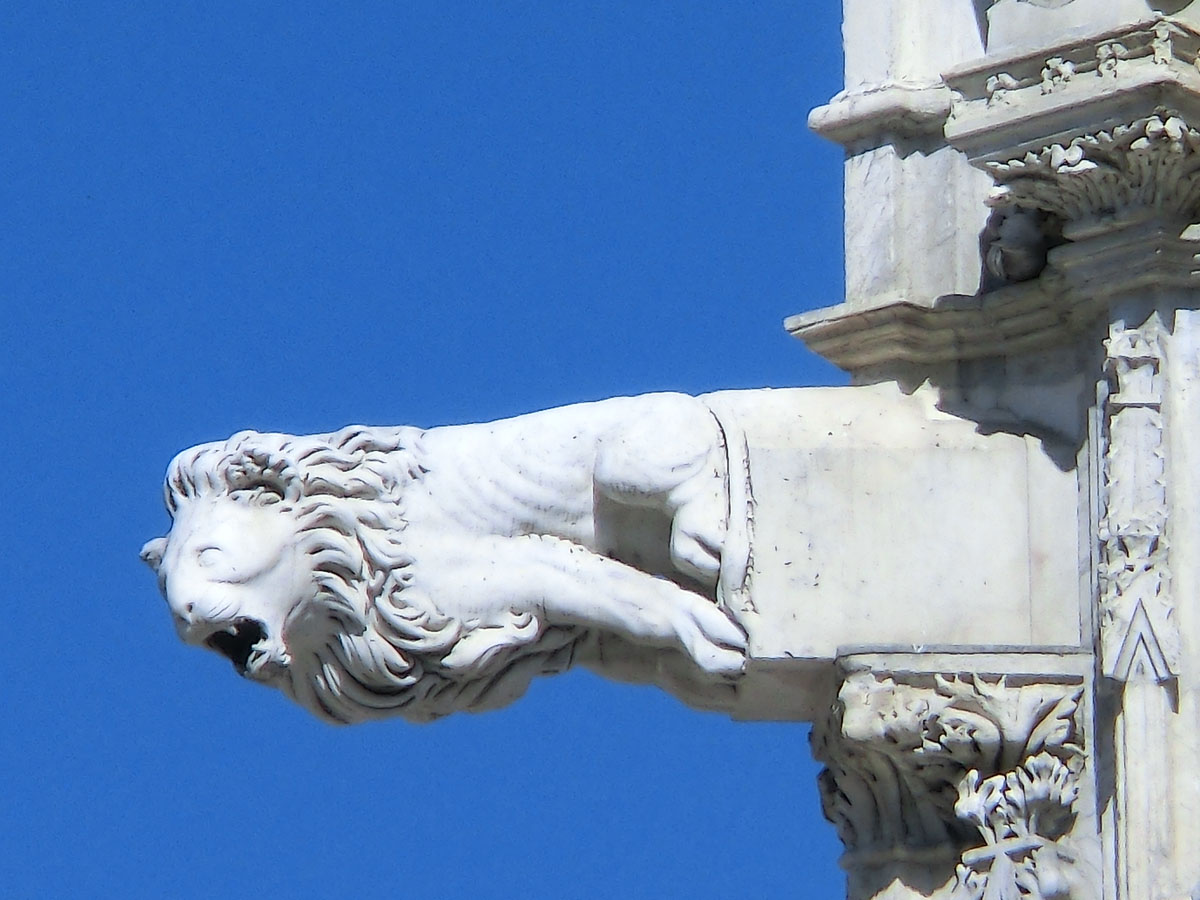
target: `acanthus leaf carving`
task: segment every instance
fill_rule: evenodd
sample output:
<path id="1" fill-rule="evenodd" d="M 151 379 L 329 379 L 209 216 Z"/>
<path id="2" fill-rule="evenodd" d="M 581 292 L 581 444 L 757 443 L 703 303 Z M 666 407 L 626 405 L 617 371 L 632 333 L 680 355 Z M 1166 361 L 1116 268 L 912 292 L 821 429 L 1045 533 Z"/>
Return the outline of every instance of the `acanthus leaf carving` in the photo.
<path id="1" fill-rule="evenodd" d="M 1054 143 L 1015 159 L 986 164 L 998 186 L 990 202 L 996 207 L 1016 207 L 1043 210 L 1070 222 L 1130 209 L 1149 209 L 1185 218 L 1200 215 L 1200 132 L 1175 112 L 1162 108 L 1155 113 L 1127 124 L 1077 137 L 1066 144 Z"/>
<path id="2" fill-rule="evenodd" d="M 823 808 L 848 848 L 842 864 L 852 873 L 885 864 L 888 859 L 913 861 L 944 874 L 945 883 L 932 895 L 950 900 L 996 900 L 1000 898 L 1087 898 L 1095 876 L 1081 861 L 1071 841 L 1084 761 L 1079 720 L 1083 681 L 1076 677 L 1024 680 L 956 674 L 885 674 L 863 671 L 846 675 L 832 716 L 813 731 L 814 753 L 828 766 L 821 778 Z"/>
<path id="3" fill-rule="evenodd" d="M 985 841 L 984 846 L 965 851 L 956 872 L 956 900 L 999 900 L 1003 898 L 1067 898 L 1080 880 L 1070 868 L 1079 861 L 1065 839 L 1074 821 L 1074 806 L 1079 794 L 1078 773 L 1049 752 L 1041 751 L 1014 770 L 984 779 L 974 768 L 961 780 L 955 810 L 959 817 L 974 824 Z"/>

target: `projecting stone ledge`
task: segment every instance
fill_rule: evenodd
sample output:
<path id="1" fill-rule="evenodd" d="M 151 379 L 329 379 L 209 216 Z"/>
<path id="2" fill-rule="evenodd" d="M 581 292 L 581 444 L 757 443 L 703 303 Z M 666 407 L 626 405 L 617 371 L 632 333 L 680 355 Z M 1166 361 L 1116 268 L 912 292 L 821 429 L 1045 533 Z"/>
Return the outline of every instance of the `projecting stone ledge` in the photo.
<path id="1" fill-rule="evenodd" d="M 754 499 L 754 538 L 749 582 L 751 609 L 738 617 L 749 635 L 750 665 L 736 716 L 816 718 L 827 706 L 834 659 L 861 648 L 1006 648 L 1014 651 L 1081 646 L 1083 598 L 1079 566 L 1078 483 L 1074 469 L 1060 465 L 1073 451 L 1050 452 L 1042 439 L 938 410 L 939 392 L 927 385 L 909 395 L 891 383 L 858 387 L 746 392 L 725 396 L 741 401 Z M 790 690 L 778 691 L 770 679 L 793 682 Z"/>
<path id="2" fill-rule="evenodd" d="M 911 371 L 918 382 L 932 376 L 946 364 L 991 358 L 1019 358 L 1098 338 L 1097 323 L 1105 323 L 1113 299 L 1137 290 L 1195 289 L 1200 283 L 1200 231 L 1179 219 L 1135 213 L 1065 227 L 1066 240 L 1045 252 L 1046 262 L 1035 281 L 1007 285 L 972 295 L 944 295 L 931 303 L 895 298 L 864 308 L 844 303 L 788 317 L 784 327 L 812 350 L 842 368 L 873 381 Z M 1048 176 L 1038 175 L 1040 185 Z"/>

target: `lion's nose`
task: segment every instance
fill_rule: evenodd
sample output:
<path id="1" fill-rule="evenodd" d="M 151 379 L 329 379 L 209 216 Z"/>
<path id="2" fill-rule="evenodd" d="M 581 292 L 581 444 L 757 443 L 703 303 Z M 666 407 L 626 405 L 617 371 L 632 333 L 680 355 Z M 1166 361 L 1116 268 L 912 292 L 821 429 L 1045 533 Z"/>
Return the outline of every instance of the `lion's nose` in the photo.
<path id="1" fill-rule="evenodd" d="M 183 596 L 181 591 L 168 581 L 164 589 L 165 599 L 177 627 L 182 630 L 190 629 L 196 622 L 196 602 Z"/>
<path id="2" fill-rule="evenodd" d="M 192 642 L 199 642 L 208 637 L 207 631 L 214 630 L 218 623 L 227 622 L 236 616 L 234 606 L 229 598 L 210 590 L 208 585 L 203 584 L 183 573 L 169 572 L 163 583 L 163 592 L 169 609 L 183 638 Z"/>
<path id="3" fill-rule="evenodd" d="M 176 626 L 181 632 L 186 630 L 191 626 L 194 621 L 194 603 L 189 602 L 184 605 L 182 610 L 171 608 L 172 617 Z"/>

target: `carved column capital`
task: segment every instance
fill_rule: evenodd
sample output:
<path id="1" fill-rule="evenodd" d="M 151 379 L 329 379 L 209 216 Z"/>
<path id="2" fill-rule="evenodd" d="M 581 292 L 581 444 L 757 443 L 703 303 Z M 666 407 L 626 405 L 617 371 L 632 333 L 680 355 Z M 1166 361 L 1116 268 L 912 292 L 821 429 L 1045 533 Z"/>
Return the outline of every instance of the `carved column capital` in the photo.
<path id="1" fill-rule="evenodd" d="M 850 899 L 932 897 L 960 900 L 1007 897 L 1087 899 L 1094 885 L 1090 856 L 1081 853 L 1075 838 L 1085 786 L 1082 712 L 1085 681 L 1081 674 L 1034 676 L 964 674 L 967 669 L 917 672 L 846 669 L 831 714 L 813 729 L 814 753 L 827 767 L 820 778 L 823 807 L 847 847 L 842 863 L 848 874 Z"/>

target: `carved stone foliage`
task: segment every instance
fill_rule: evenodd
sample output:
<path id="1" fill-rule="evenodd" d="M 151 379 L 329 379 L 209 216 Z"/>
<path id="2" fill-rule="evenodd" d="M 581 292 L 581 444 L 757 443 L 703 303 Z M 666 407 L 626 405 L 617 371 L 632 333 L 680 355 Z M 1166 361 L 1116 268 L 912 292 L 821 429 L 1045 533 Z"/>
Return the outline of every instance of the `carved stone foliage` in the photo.
<path id="1" fill-rule="evenodd" d="M 1079 715 L 1083 679 L 1072 675 L 1037 681 L 955 674 L 886 674 L 858 671 L 845 677 L 832 716 L 813 730 L 814 753 L 828 766 L 821 776 L 822 807 L 848 848 L 843 860 L 853 884 L 857 871 L 917 862 L 924 872 L 943 872 L 940 883 L 922 885 L 920 896 L 997 900 L 1001 898 L 1087 898 L 1086 876 L 1078 866 L 1070 835 L 1076 820 L 1083 756 Z"/>
<path id="2" fill-rule="evenodd" d="M 1056 143 L 1018 159 L 987 164 L 999 188 L 992 201 L 996 206 L 1014 206 L 1046 211 L 1066 220 L 1079 220 L 1134 208 L 1145 208 L 1186 218 L 1200 214 L 1200 133 L 1180 116 L 1164 109 L 1153 115 L 1109 129 L 1077 137 L 1065 145 Z"/>
<path id="3" fill-rule="evenodd" d="M 959 797 L 954 809 L 959 818 L 973 823 L 984 840 L 984 846 L 965 851 L 956 873 L 956 896 L 976 900 L 1027 897 L 1069 897 L 1076 877 L 1069 869 L 1078 861 L 1064 840 L 1075 819 L 1073 808 L 1079 794 L 1077 773 L 1051 753 L 1043 751 L 1013 770 L 984 779 L 973 768 L 959 784 Z"/>
<path id="4" fill-rule="evenodd" d="M 1167 525 L 1168 515 L 1162 415 L 1162 330 L 1156 315 L 1139 327 L 1129 328 L 1122 321 L 1112 325 L 1106 345 L 1106 369 L 1109 391 L 1104 407 L 1103 482 L 1103 516 L 1099 524 L 1101 656 L 1104 675 L 1124 681 L 1142 675 L 1165 681 L 1178 671 L 1179 639 L 1170 592 Z"/>
<path id="5" fill-rule="evenodd" d="M 1052 57 L 1046 61 L 1046 64 L 1041 73 L 1041 93 L 1049 93 L 1061 87 L 1071 80 L 1075 73 L 1075 65 L 1069 60 L 1058 57 Z"/>
<path id="6" fill-rule="evenodd" d="M 1070 221 L 1110 216 L 1135 207 L 1194 221 L 1200 206 L 1200 136 L 1194 122 L 1200 35 L 1190 24 L 1158 15 L 1123 27 L 1105 29 L 1095 38 L 1076 37 L 1046 49 L 1045 55 L 1024 53 L 982 60 L 945 76 L 955 98 L 945 132 L 949 142 L 992 175 L 998 187 L 992 202 L 997 206 L 1037 210 Z"/>

